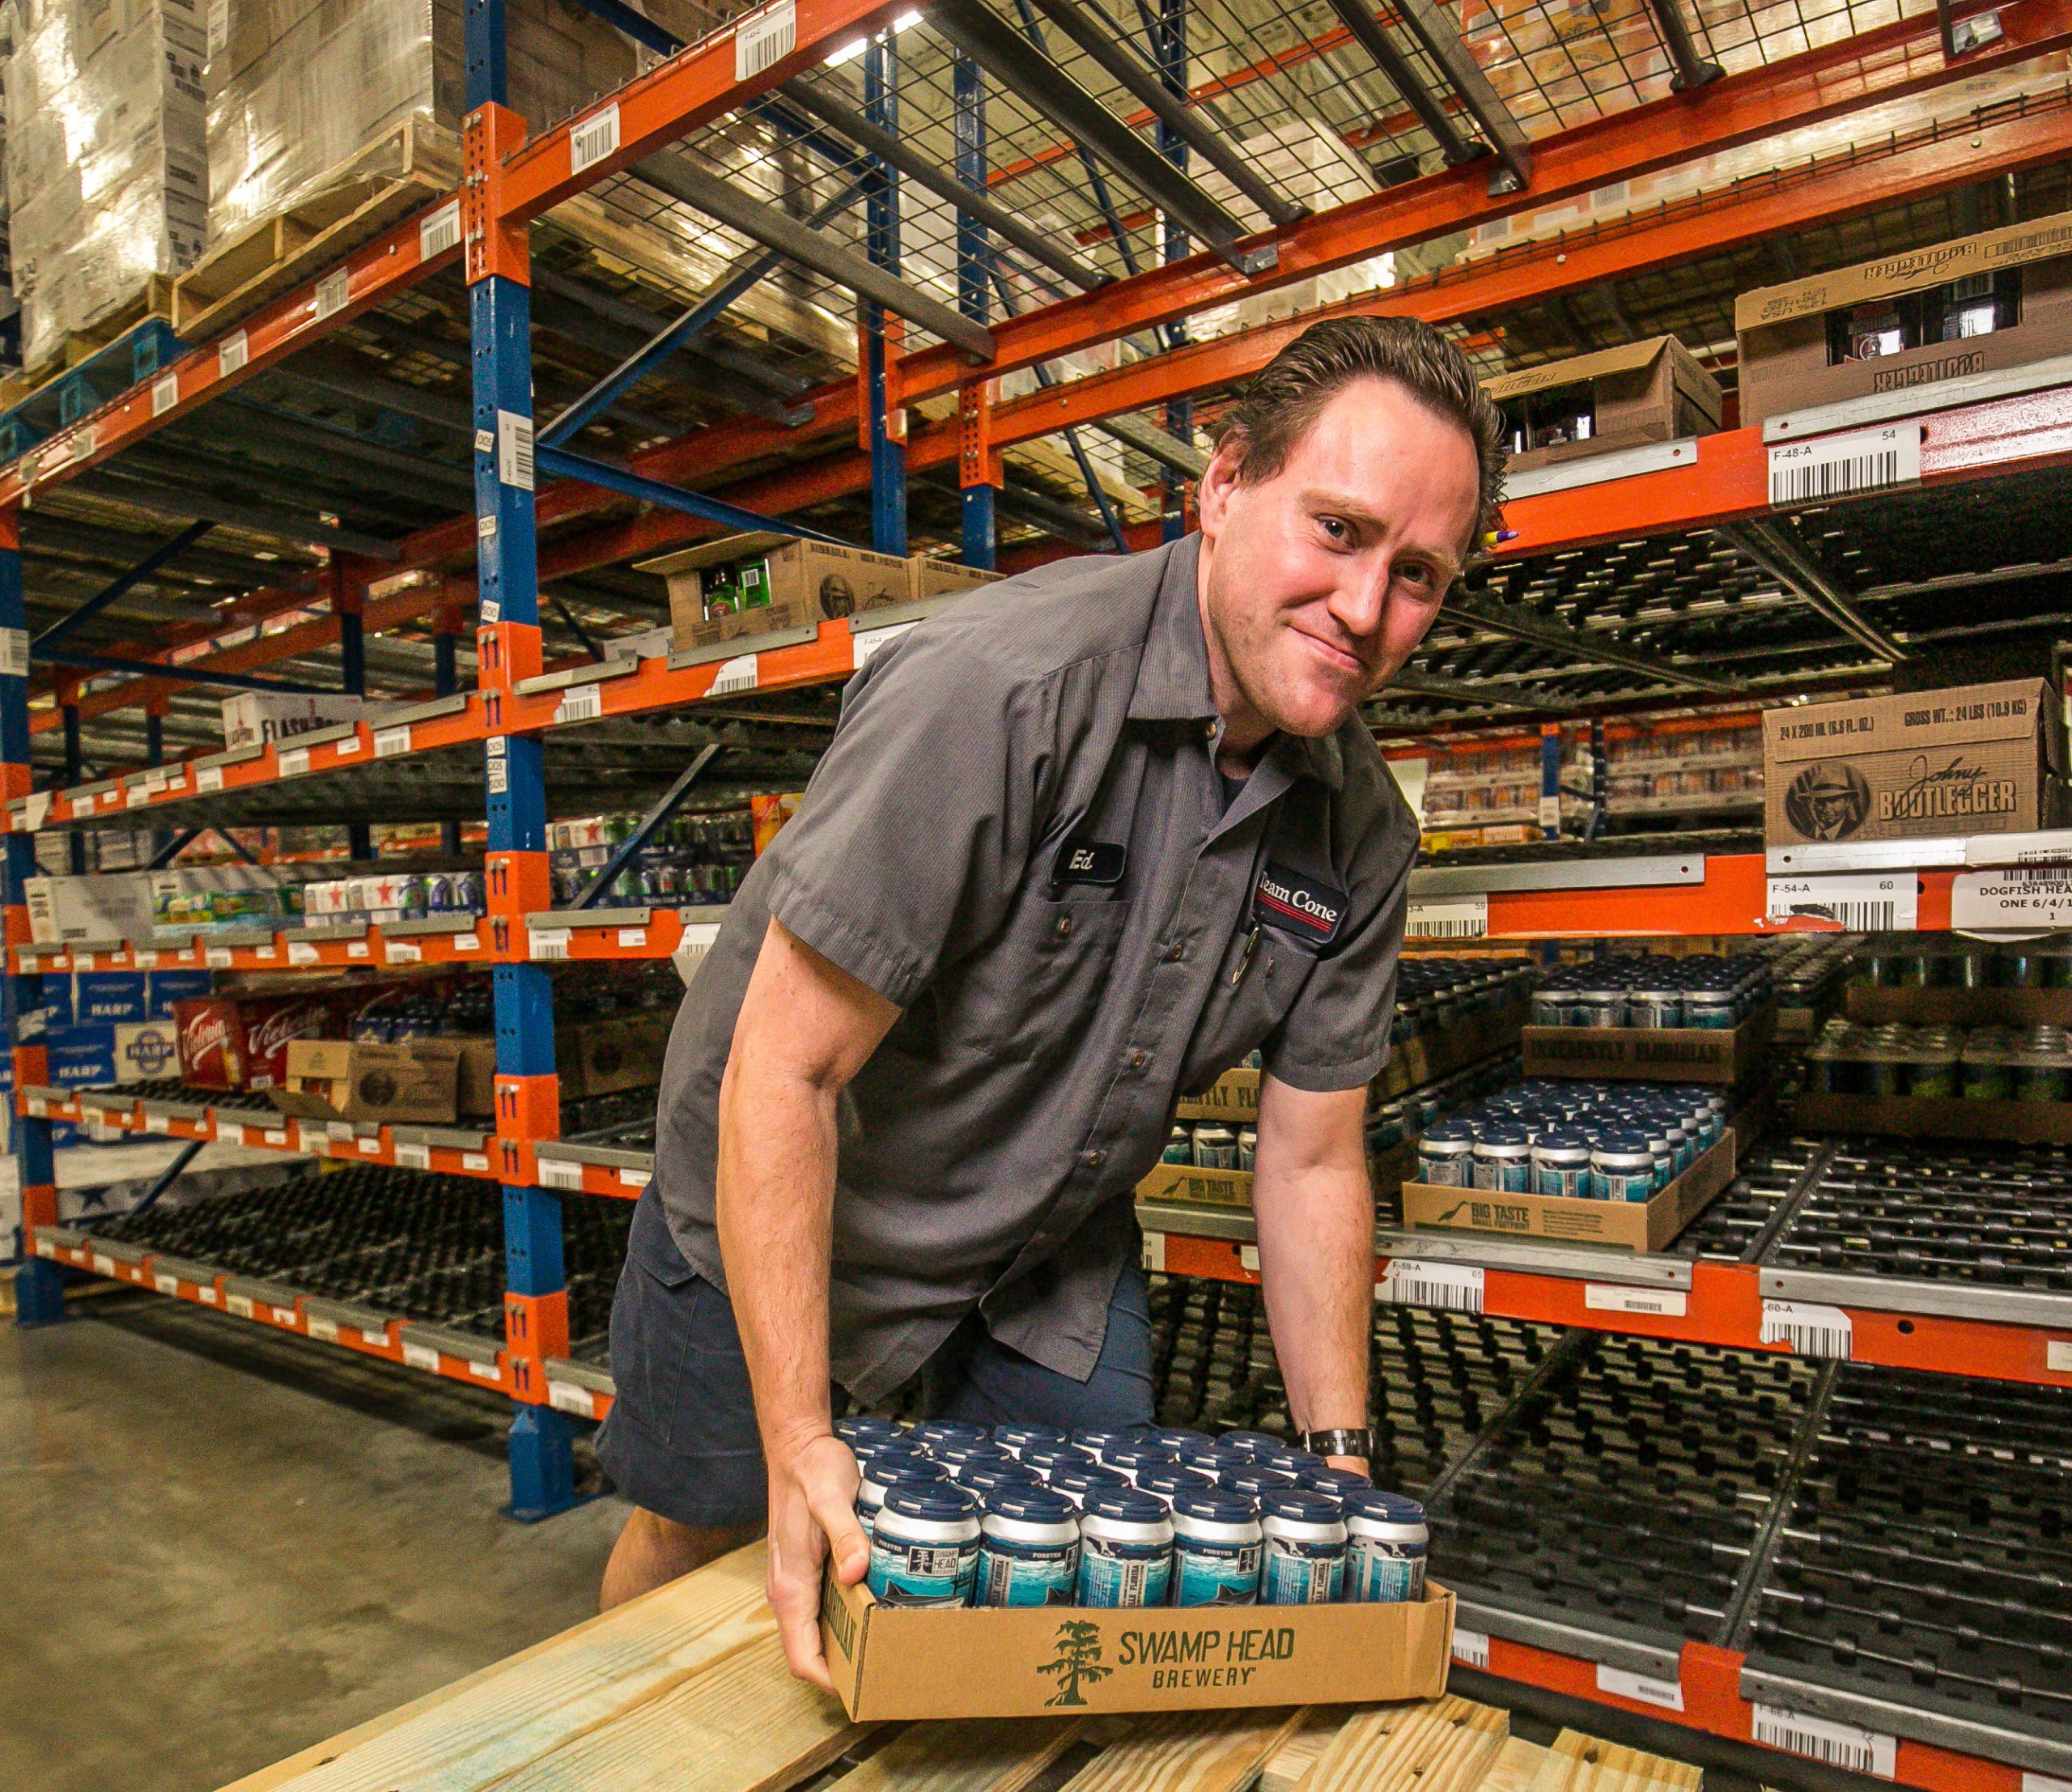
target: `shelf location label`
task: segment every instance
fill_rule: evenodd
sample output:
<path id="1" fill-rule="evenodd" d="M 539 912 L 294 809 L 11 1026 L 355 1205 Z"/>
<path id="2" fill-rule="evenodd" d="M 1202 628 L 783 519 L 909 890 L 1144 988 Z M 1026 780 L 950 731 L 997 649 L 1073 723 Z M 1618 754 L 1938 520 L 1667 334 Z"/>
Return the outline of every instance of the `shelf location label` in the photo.
<path id="1" fill-rule="evenodd" d="M 2072 865 L 2016 867 L 1959 873 L 1952 882 L 1951 926 L 1955 930 L 2036 932 L 2072 929 Z"/>
<path id="2" fill-rule="evenodd" d="M 1914 420 L 1769 447 L 1766 453 L 1769 503 L 1778 507 L 1824 502 L 1850 494 L 1918 482 L 1921 475 L 1922 426 Z"/>
<path id="3" fill-rule="evenodd" d="M 1405 933 L 1410 938 L 1480 938 L 1488 932 L 1488 899 L 1486 893 L 1437 899 L 1412 899 L 1408 905 Z"/>
<path id="4" fill-rule="evenodd" d="M 1894 873 L 1858 873 L 1777 877 L 1767 878 L 1766 926 L 1849 932 L 1913 930 L 1918 925 L 1918 878 L 1913 871 Z"/>

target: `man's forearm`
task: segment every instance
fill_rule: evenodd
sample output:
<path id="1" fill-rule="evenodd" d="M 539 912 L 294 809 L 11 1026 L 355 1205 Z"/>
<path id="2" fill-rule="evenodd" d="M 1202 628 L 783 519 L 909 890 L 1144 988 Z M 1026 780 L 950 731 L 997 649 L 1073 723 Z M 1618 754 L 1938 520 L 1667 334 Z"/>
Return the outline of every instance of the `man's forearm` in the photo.
<path id="1" fill-rule="evenodd" d="M 761 1069 L 752 1060 L 730 1065 L 722 1085 L 716 1187 L 717 1229 L 730 1294 L 742 1341 L 766 1454 L 779 1462 L 830 1429 L 829 1289 L 836 1145 L 836 1093 L 783 1072 Z"/>
<path id="2" fill-rule="evenodd" d="M 1369 1365 L 1374 1262 L 1374 1203 L 1359 1132 L 1365 1096 L 1357 1091 L 1344 1100 L 1311 1096 L 1269 1085 L 1263 1092 L 1254 1202 L 1263 1289 L 1276 1355 L 1287 1391 L 1291 1417 L 1299 1430 L 1365 1426 L 1369 1421 Z"/>

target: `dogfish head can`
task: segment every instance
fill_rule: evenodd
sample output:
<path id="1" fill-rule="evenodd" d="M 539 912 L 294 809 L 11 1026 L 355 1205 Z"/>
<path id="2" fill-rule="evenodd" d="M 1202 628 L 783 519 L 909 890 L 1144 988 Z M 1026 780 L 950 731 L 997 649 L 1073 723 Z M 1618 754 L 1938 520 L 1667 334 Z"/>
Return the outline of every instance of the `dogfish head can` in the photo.
<path id="1" fill-rule="evenodd" d="M 1076 1603 L 1084 1607 L 1110 1608 L 1161 1606 L 1169 1601 L 1174 1527 L 1166 1506 L 1153 1494 L 1126 1487 L 1099 1489 L 1089 1493 L 1081 1518 L 1081 1552 Z"/>
<path id="2" fill-rule="evenodd" d="M 1429 1535 L 1423 1506 L 1414 1499 L 1371 1488 L 1345 1500 L 1342 1511 L 1348 1535 L 1344 1597 L 1348 1603 L 1410 1603 L 1423 1599 Z"/>
<path id="3" fill-rule="evenodd" d="M 1327 1494 L 1299 1488 L 1267 1494 L 1260 1502 L 1263 1549 L 1259 1597 L 1261 1605 L 1306 1605 L 1336 1603 L 1341 1591 L 1347 1553 L 1347 1530 L 1336 1499 Z"/>
<path id="4" fill-rule="evenodd" d="M 976 1604 L 993 1607 L 1063 1606 L 1072 1604 L 1076 1590 L 1081 1545 L 1077 1513 L 1064 1494 L 1031 1483 L 996 1488 L 986 1497 L 979 1539 Z"/>
<path id="5" fill-rule="evenodd" d="M 930 1607 L 962 1607 L 972 1603 L 980 1551 L 981 1526 L 976 1502 L 968 1493 L 948 1482 L 901 1481 L 889 1489 L 873 1531 L 867 1582 L 873 1595 L 885 1603 Z"/>
<path id="6" fill-rule="evenodd" d="M 892 1488 L 906 1482 L 947 1484 L 950 1477 L 942 1465 L 917 1455 L 910 1457 L 885 1450 L 861 1467 L 854 1510 L 866 1537 L 874 1536 L 877 1518 Z"/>
<path id="7" fill-rule="evenodd" d="M 1174 1607 L 1250 1606 L 1258 1602 L 1263 1535 L 1254 1501 L 1232 1490 L 1187 1490 L 1175 1496 L 1172 1508 L 1174 1539 L 1170 1602 Z"/>

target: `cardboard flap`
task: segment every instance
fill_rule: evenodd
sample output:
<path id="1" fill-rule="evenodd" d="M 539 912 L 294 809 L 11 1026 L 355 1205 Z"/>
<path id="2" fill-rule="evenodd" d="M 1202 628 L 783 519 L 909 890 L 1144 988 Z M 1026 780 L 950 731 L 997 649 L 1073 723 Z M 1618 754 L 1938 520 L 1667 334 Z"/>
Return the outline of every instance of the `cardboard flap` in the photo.
<path id="1" fill-rule="evenodd" d="M 1997 740 L 2035 737 L 2049 719 L 2049 686 L 2041 680 L 2018 680 L 1992 684 L 1771 709 L 1764 713 L 1765 754 L 1776 763 L 1793 763 L 1838 755 L 1935 749 Z"/>
<path id="2" fill-rule="evenodd" d="M 1670 348 L 1675 338 L 1662 336 L 1491 378 L 1480 382 L 1486 395 L 1497 403 L 1531 393 L 1582 383 L 1609 375 L 1646 368 Z"/>

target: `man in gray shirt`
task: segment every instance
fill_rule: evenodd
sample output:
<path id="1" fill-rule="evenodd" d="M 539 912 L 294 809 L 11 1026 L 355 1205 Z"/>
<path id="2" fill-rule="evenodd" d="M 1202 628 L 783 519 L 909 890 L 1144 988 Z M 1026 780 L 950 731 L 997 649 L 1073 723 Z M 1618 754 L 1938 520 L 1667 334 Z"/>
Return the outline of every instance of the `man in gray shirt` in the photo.
<path id="1" fill-rule="evenodd" d="M 815 1616 L 823 1563 L 853 1583 L 868 1557 L 851 1508 L 858 1476 L 830 1416 L 844 1395 L 868 1405 L 922 1371 L 932 1408 L 953 1419 L 1121 1425 L 1153 1417 L 1148 1316 L 1132 1190 L 1161 1154 L 1177 1099 L 1263 1052 L 1254 1199 L 1263 1293 L 1293 1418 L 1307 1445 L 1344 1467 L 1365 1467 L 1373 1206 L 1362 1147 L 1367 1086 L 1384 1065 L 1416 826 L 1356 711 L 1408 660 L 1493 518 L 1502 469 L 1497 415 L 1460 355 L 1424 325 L 1365 317 L 1319 324 L 1280 354 L 1233 407 L 1199 493 L 1200 533 L 1139 556 L 1072 559 L 986 588 L 880 651 L 846 688 L 839 726 L 793 818 L 746 878 L 674 1024 L 660 1093 L 656 1178 L 639 1204 L 612 1323 L 618 1400 L 599 1440 L 601 1461 L 636 1508 L 606 1570 L 604 1603 L 631 1597 L 770 1527 L 770 1594 L 794 1671 L 825 1682 Z"/>

